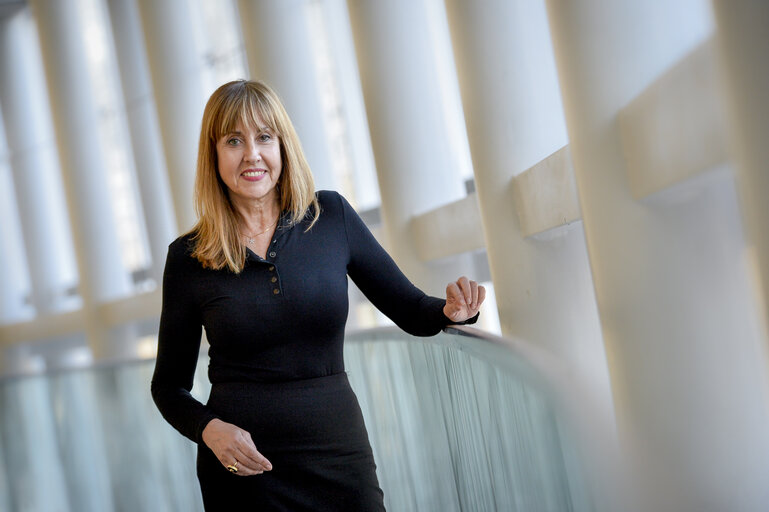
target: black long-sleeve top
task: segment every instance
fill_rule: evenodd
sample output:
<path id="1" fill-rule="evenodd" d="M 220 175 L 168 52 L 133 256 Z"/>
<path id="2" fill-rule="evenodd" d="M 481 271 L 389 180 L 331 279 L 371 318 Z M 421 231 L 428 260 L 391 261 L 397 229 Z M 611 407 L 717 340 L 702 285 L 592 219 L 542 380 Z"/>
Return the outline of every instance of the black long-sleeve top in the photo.
<path id="1" fill-rule="evenodd" d="M 406 278 L 344 198 L 335 192 L 323 191 L 317 193 L 322 213 L 315 225 L 307 232 L 308 220 L 292 225 L 287 214 L 283 213 L 264 260 L 248 249 L 244 270 L 238 275 L 227 269 L 217 270 L 207 269 L 191 256 L 192 243 L 188 234 L 170 243 L 164 274 L 157 360 L 151 386 L 153 399 L 166 420 L 186 437 L 200 444 L 203 428 L 217 415 L 190 395 L 201 339 L 201 327 L 205 328 L 210 347 L 209 379 L 213 383 L 240 381 L 285 381 L 333 375 L 344 371 L 343 354 L 344 331 L 348 310 L 347 275 L 351 278 L 371 302 L 406 332 L 421 336 L 434 335 L 451 322 L 443 313 L 445 300 L 425 295 Z"/>

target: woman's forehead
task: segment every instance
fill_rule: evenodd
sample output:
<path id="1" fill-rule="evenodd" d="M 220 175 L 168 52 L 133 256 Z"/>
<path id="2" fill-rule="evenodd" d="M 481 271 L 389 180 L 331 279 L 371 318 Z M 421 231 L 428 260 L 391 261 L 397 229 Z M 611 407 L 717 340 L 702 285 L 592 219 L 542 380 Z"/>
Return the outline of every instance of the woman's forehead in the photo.
<path id="1" fill-rule="evenodd" d="M 259 133 L 265 131 L 271 131 L 271 128 L 260 120 L 254 122 L 244 123 L 240 121 L 234 124 L 230 130 L 228 130 L 228 133 L 250 133 L 248 132 Z"/>
<path id="2" fill-rule="evenodd" d="M 223 123 L 221 127 L 221 133 L 224 134 L 238 132 L 242 133 L 251 132 L 262 132 L 266 130 L 272 131 L 276 130 L 257 113 L 250 115 L 241 115 L 230 119 Z"/>

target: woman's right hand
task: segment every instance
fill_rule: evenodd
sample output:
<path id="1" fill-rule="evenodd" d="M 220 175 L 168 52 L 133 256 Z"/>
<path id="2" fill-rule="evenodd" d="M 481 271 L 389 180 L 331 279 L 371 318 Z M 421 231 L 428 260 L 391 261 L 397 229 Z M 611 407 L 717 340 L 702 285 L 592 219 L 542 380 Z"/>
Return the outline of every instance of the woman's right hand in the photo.
<path id="1" fill-rule="evenodd" d="M 213 419 L 207 424 L 202 433 L 203 441 L 212 451 L 225 468 L 235 464 L 237 476 L 247 476 L 259 474 L 272 469 L 272 465 L 256 448 L 251 437 L 250 433 L 230 423 L 225 422 L 219 419 Z"/>

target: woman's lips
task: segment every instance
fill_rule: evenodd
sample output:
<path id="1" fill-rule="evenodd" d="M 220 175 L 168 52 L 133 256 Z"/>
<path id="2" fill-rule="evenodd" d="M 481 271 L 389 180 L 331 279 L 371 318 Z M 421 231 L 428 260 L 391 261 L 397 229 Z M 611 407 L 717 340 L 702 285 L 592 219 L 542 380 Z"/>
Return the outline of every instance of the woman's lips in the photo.
<path id="1" fill-rule="evenodd" d="M 261 169 L 259 170 L 249 170 L 242 173 L 241 176 L 244 179 L 248 181 L 258 181 L 264 178 L 267 174 L 266 170 Z"/>

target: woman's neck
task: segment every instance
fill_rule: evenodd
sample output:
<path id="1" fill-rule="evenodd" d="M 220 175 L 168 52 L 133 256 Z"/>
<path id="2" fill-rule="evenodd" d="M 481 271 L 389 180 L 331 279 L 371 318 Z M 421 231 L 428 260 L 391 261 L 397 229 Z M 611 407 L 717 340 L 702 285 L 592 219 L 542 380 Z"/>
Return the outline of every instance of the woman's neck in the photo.
<path id="1" fill-rule="evenodd" d="M 277 199 L 273 197 L 265 201 L 257 201 L 245 203 L 232 203 L 240 217 L 242 234 L 246 235 L 252 235 L 263 231 L 270 228 L 276 224 L 280 214 L 280 208 Z"/>

